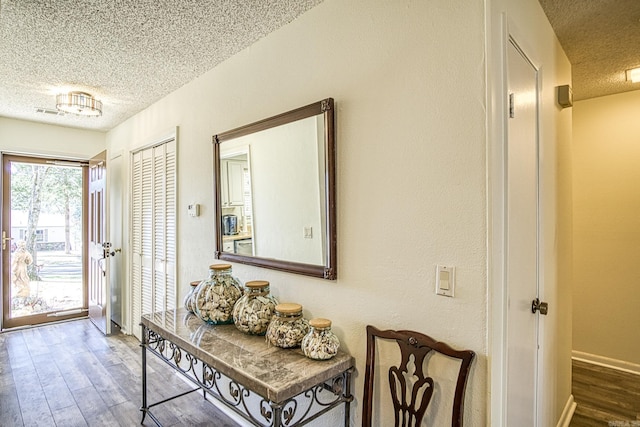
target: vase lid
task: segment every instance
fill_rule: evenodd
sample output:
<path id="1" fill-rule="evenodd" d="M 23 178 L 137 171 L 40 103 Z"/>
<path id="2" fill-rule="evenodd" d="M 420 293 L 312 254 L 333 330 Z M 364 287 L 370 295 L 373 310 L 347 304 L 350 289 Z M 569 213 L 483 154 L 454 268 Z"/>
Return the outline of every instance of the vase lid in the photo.
<path id="1" fill-rule="evenodd" d="M 320 329 L 325 329 L 331 327 L 332 322 L 328 319 L 324 318 L 314 318 L 309 321 L 309 325 L 315 328 Z"/>
<path id="2" fill-rule="evenodd" d="M 280 313 L 285 314 L 291 314 L 298 313 L 302 311 L 302 305 L 295 303 L 281 303 L 277 305 L 276 304 L 275 310 Z"/>
<path id="3" fill-rule="evenodd" d="M 245 282 L 245 286 L 252 289 L 256 289 L 267 287 L 269 286 L 269 282 L 264 280 L 257 280 L 253 281 Z"/>

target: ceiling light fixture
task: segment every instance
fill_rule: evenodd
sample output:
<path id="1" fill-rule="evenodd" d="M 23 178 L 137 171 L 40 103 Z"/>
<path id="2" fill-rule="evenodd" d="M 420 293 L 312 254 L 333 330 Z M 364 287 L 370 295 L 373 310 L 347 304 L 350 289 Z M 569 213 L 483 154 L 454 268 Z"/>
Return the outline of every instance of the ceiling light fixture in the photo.
<path id="1" fill-rule="evenodd" d="M 56 97 L 56 106 L 57 110 L 83 116 L 102 116 L 102 102 L 96 99 L 91 95 L 87 93 L 79 91 L 73 91 L 65 94 L 58 94 Z"/>
<path id="2" fill-rule="evenodd" d="M 631 81 L 632 83 L 636 83 L 640 82 L 640 67 L 638 68 L 637 68 L 626 70 L 626 77 L 627 81 Z"/>

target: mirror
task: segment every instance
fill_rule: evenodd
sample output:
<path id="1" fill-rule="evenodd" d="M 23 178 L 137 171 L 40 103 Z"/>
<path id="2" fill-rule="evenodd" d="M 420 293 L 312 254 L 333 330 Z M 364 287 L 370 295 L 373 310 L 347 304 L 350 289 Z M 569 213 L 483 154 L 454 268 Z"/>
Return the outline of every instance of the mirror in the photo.
<path id="1" fill-rule="evenodd" d="M 216 258 L 229 261 L 269 268 L 333 280 L 337 279 L 336 258 L 335 162 L 334 99 L 329 98 L 310 105 L 213 136 L 214 154 L 216 225 Z"/>

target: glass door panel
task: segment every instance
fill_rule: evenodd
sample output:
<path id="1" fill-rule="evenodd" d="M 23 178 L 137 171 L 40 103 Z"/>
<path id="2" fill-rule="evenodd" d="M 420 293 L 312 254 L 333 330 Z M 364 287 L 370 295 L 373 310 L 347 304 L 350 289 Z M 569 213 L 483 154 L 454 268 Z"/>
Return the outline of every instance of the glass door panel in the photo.
<path id="1" fill-rule="evenodd" d="M 86 315 L 87 303 L 85 280 L 85 190 L 86 170 L 80 162 L 59 162 L 45 159 L 4 155 L 3 160 L 3 222 L 2 226 L 3 282 L 3 328 L 41 323 Z"/>

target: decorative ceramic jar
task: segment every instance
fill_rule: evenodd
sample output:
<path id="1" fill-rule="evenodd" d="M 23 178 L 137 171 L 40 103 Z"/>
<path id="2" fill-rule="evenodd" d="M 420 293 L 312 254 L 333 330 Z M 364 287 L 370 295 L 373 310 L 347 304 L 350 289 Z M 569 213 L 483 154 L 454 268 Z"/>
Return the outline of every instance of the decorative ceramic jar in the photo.
<path id="1" fill-rule="evenodd" d="M 302 305 L 294 303 L 281 303 L 276 305 L 274 315 L 266 331 L 266 338 L 268 343 L 283 348 L 291 348 L 299 346 L 302 340 L 309 330 L 309 325 L 307 320 L 302 317 Z"/>
<path id="2" fill-rule="evenodd" d="M 190 283 L 190 289 L 188 293 L 185 297 L 183 302 L 186 310 L 192 313 L 195 313 L 195 301 L 194 299 L 195 291 L 197 287 L 200 283 L 200 281 L 193 281 L 191 282 Z"/>
<path id="3" fill-rule="evenodd" d="M 301 344 L 301 348 L 306 357 L 316 360 L 324 360 L 329 359 L 337 354 L 340 344 L 339 340 L 335 334 L 331 331 L 331 320 L 322 318 L 316 318 L 309 321 L 310 329 L 303 339 Z"/>
<path id="4" fill-rule="evenodd" d="M 245 290 L 244 294 L 236 303 L 234 307 L 233 314 L 234 323 L 239 330 L 246 333 L 256 335 L 264 335 L 274 313 L 277 302 L 275 298 L 269 294 L 270 287 L 268 281 L 250 281 L 245 284 Z"/>
<path id="5" fill-rule="evenodd" d="M 195 293 L 195 314 L 202 320 L 210 324 L 228 324 L 233 323 L 233 306 L 242 295 L 240 282 L 232 276 L 232 269 L 230 264 L 214 264 L 209 267 L 209 277 L 201 282 L 197 287 Z"/>

